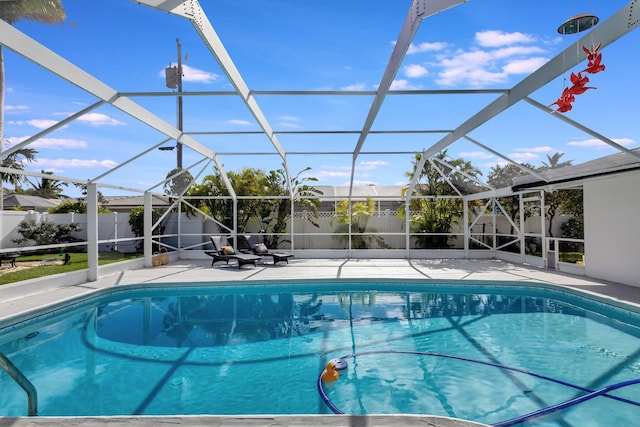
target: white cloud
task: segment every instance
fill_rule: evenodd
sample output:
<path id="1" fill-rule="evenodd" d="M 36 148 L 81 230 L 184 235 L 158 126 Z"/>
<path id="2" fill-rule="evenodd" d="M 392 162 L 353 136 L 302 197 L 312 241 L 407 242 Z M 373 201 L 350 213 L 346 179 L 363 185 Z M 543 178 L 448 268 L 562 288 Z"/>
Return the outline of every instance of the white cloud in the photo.
<path id="1" fill-rule="evenodd" d="M 407 77 L 412 78 L 421 77 L 427 75 L 428 75 L 428 71 L 424 66 L 417 64 L 412 64 L 404 67 L 404 72 Z"/>
<path id="2" fill-rule="evenodd" d="M 87 113 L 77 119 L 78 121 L 87 123 L 92 126 L 96 127 L 101 126 L 117 126 L 124 125 L 124 123 L 110 117 L 104 114 L 98 113 Z"/>
<path id="3" fill-rule="evenodd" d="M 489 70 L 486 65 L 492 63 L 490 55 L 485 52 L 476 51 L 463 53 L 456 57 L 442 60 L 443 71 L 439 73 L 439 78 L 436 79 L 436 83 L 445 86 L 453 86 L 466 83 L 474 87 L 480 87 L 503 82 L 507 80 L 508 74 L 502 70 Z"/>
<path id="4" fill-rule="evenodd" d="M 16 113 L 29 111 L 29 107 L 24 105 L 5 105 L 5 112 L 8 113 Z"/>
<path id="5" fill-rule="evenodd" d="M 506 33 L 496 30 L 490 30 L 476 33 L 475 38 L 479 45 L 485 47 L 491 47 L 506 46 L 515 44 L 530 43 L 535 41 L 533 37 L 519 32 L 510 33 Z"/>
<path id="6" fill-rule="evenodd" d="M 567 143 L 567 145 L 572 146 L 581 147 L 594 148 L 598 150 L 611 147 L 610 145 L 598 139 L 588 139 L 581 141 L 572 141 Z M 616 142 L 616 143 L 625 147 L 629 147 L 634 145 L 635 141 L 631 139 L 627 138 L 622 138 L 616 139 L 612 138 L 612 141 Z"/>
<path id="7" fill-rule="evenodd" d="M 357 83 L 349 85 L 340 88 L 340 90 L 347 91 L 362 91 L 367 89 L 366 85 L 363 83 Z"/>
<path id="8" fill-rule="evenodd" d="M 507 82 L 510 76 L 515 75 L 529 74 L 548 61 L 543 47 L 529 44 L 536 41 L 532 36 L 518 32 L 506 33 L 499 31 L 486 31 L 477 33 L 475 38 L 476 46 L 468 49 L 460 49 L 440 52 L 429 66 L 430 75 L 437 69 L 435 82 L 439 85 L 448 87 L 462 85 L 467 85 L 478 88 Z"/>
<path id="9" fill-rule="evenodd" d="M 542 57 L 535 57 L 519 60 L 515 60 L 507 64 L 503 68 L 504 72 L 509 75 L 525 74 L 529 74 L 534 71 L 541 67 L 543 64 L 547 62 L 547 59 Z"/>
<path id="10" fill-rule="evenodd" d="M 282 127 L 293 128 L 299 128 L 298 122 L 300 122 L 300 118 L 293 116 L 280 116 L 279 118 L 278 125 Z"/>
<path id="11" fill-rule="evenodd" d="M 319 172 L 319 173 L 316 177 L 320 180 L 324 179 L 335 178 L 339 178 L 350 177 L 351 173 L 347 171 L 329 170 L 323 170 Z"/>
<path id="12" fill-rule="evenodd" d="M 532 152 L 518 152 L 516 153 L 510 154 L 508 157 L 515 161 L 520 162 L 526 162 L 531 160 L 535 160 L 539 158 L 539 155 Z"/>
<path id="13" fill-rule="evenodd" d="M 502 48 L 490 51 L 492 56 L 497 59 L 500 59 L 514 57 L 519 57 L 528 55 L 544 53 L 546 51 L 540 47 L 534 46 L 510 46 L 512 47 Z"/>
<path id="14" fill-rule="evenodd" d="M 201 70 L 182 63 L 183 74 L 182 78 L 183 84 L 184 82 L 197 83 L 211 83 L 215 81 L 221 77 L 216 74 Z M 163 69 L 159 72 L 159 76 L 165 79 L 165 70 Z M 177 64 L 171 64 L 171 66 L 177 66 Z"/>
<path id="15" fill-rule="evenodd" d="M 461 152 L 459 153 L 459 157 L 466 159 L 490 159 L 494 157 L 494 155 L 485 152 L 479 151 L 476 151 L 472 152 Z"/>
<path id="16" fill-rule="evenodd" d="M 391 164 L 385 161 L 380 160 L 378 161 L 361 161 L 357 167 L 355 167 L 359 170 L 371 170 L 376 169 L 381 166 L 387 166 Z"/>
<path id="17" fill-rule="evenodd" d="M 435 51 L 439 51 L 444 50 L 447 46 L 447 44 L 442 42 L 424 42 L 417 45 L 411 44 L 410 45 L 407 51 L 407 54 L 413 54 L 422 52 Z"/>
<path id="18" fill-rule="evenodd" d="M 15 126 L 31 126 L 40 129 L 45 129 L 51 127 L 58 122 L 54 120 L 42 119 L 33 119 L 31 120 L 27 120 L 9 121 L 6 123 Z"/>
<path id="19" fill-rule="evenodd" d="M 58 170 L 62 170 L 70 168 L 105 168 L 109 169 L 117 166 L 117 162 L 110 160 L 97 160 L 65 159 L 58 159 L 38 158 L 32 163 L 42 169 L 46 169 L 50 168 Z"/>
<path id="20" fill-rule="evenodd" d="M 189 66 L 185 64 L 182 64 L 183 72 L 183 82 L 211 83 L 219 78 L 220 76 L 216 74 L 197 69 Z"/>
<path id="21" fill-rule="evenodd" d="M 538 146 L 540 147 L 526 148 L 516 148 L 517 153 L 518 152 L 532 152 L 537 153 L 558 152 L 558 150 L 553 148 L 549 146 Z"/>
<path id="22" fill-rule="evenodd" d="M 41 138 L 28 145 L 27 148 L 64 149 L 82 149 L 87 147 L 86 142 L 81 140 L 58 138 Z M 11 147 L 29 138 L 28 136 L 23 136 L 21 137 L 13 137 L 7 138 L 8 146 Z"/>
<path id="23" fill-rule="evenodd" d="M 237 125 L 246 126 L 250 126 L 252 123 L 250 121 L 237 119 L 231 119 L 227 121 L 227 123 Z"/>
<path id="24" fill-rule="evenodd" d="M 87 142 L 80 140 L 57 138 L 42 138 L 33 142 L 29 147 L 39 148 L 54 149 L 83 149 L 87 147 Z"/>
<path id="25" fill-rule="evenodd" d="M 298 128 L 300 127 L 297 123 L 289 121 L 279 121 L 278 124 L 280 127 L 289 128 Z"/>
<path id="26" fill-rule="evenodd" d="M 409 81 L 404 79 L 400 79 L 398 80 L 394 80 L 391 85 L 390 90 L 407 90 L 416 89 L 416 87 L 409 83 Z"/>
<path id="27" fill-rule="evenodd" d="M 56 124 L 58 122 L 54 120 L 40 119 L 33 119 L 27 121 L 28 124 L 39 129 L 45 129 L 50 127 Z"/>

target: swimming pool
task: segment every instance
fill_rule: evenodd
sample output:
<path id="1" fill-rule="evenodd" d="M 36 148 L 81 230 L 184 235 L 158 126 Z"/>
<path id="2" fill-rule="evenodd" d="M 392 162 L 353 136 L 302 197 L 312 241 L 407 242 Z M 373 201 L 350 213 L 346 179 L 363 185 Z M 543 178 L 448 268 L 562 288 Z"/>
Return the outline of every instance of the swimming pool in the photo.
<path id="1" fill-rule="evenodd" d="M 15 324 L 0 325 L 0 349 L 37 387 L 39 415 L 302 414 L 330 414 L 334 408 L 349 414 L 423 413 L 467 419 L 488 424 L 500 423 L 601 389 L 640 378 L 640 317 L 633 311 L 534 285 L 525 288 L 506 283 L 448 283 L 408 280 L 401 283 L 396 281 L 246 283 L 129 286 L 44 312 Z M 640 386 L 631 385 L 535 419 L 535 426 L 593 426 L 633 424 L 640 414 L 636 399 Z M 27 415 L 26 395 L 3 371 L 0 377 L 1 415 Z M 344 357 L 349 365 L 337 381 L 318 388 L 318 377 L 329 360 Z"/>

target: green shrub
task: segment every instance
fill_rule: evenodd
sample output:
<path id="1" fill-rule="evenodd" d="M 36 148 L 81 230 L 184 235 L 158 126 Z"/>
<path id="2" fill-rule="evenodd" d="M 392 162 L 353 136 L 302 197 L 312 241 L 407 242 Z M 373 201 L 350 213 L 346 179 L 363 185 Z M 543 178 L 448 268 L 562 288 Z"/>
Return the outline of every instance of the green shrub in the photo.
<path id="1" fill-rule="evenodd" d="M 81 240 L 72 236 L 71 233 L 81 231 L 81 227 L 77 223 L 63 224 L 55 224 L 49 221 L 44 221 L 39 224 L 32 220 L 26 220 L 20 222 L 18 226 L 18 232 L 22 237 L 12 239 L 12 242 L 19 245 L 27 242 L 31 242 L 36 246 L 76 242 Z"/>

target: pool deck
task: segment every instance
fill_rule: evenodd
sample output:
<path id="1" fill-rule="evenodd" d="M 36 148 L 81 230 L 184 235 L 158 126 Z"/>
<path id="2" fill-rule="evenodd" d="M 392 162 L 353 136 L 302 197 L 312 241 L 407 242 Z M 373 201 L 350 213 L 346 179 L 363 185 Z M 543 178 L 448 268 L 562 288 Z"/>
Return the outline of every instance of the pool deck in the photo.
<path id="1" fill-rule="evenodd" d="M 600 300 L 607 301 L 614 305 L 624 305 L 640 312 L 640 287 L 619 284 L 491 259 L 487 260 L 443 259 L 415 260 L 387 259 L 292 259 L 289 264 L 259 264 L 255 267 L 217 264 L 213 268 L 209 260 L 179 260 L 163 266 L 128 270 L 102 277 L 96 281 L 72 285 L 55 285 L 56 280 L 25 282 L 0 286 L 0 321 L 15 317 L 26 317 L 50 304 L 88 295 L 96 291 L 131 284 L 160 283 L 211 282 L 313 279 L 425 279 L 467 281 L 471 284 L 480 281 L 497 281 L 533 283 L 585 292 Z M 347 416 L 325 415 L 300 416 L 267 415 L 252 417 L 181 416 L 167 417 L 98 417 L 78 418 L 70 417 L 0 418 L 0 426 L 59 426 L 66 425 L 89 426 L 147 426 L 165 424 L 188 426 L 208 425 L 213 426 L 311 426 L 315 425 L 338 426 L 372 426 L 421 425 L 440 427 L 480 426 L 480 424 L 429 416 Z"/>

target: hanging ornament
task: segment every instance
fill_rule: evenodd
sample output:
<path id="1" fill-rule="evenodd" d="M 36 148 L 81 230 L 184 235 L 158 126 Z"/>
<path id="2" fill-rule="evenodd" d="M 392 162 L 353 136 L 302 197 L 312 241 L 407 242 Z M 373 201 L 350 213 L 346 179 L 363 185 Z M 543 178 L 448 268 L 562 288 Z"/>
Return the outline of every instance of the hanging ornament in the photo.
<path id="1" fill-rule="evenodd" d="M 572 110 L 572 104 L 575 100 L 575 96 L 570 91 L 568 87 L 565 87 L 562 94 L 560 98 L 553 103 L 548 106 L 549 108 L 554 105 L 556 105 L 559 107 L 553 112 L 559 112 L 563 113 Z"/>
<path id="2" fill-rule="evenodd" d="M 589 89 L 597 89 L 594 87 L 590 87 L 585 85 L 589 82 L 589 78 L 586 76 L 582 76 L 582 72 L 577 73 L 579 74 L 571 73 L 570 79 L 573 85 L 568 89 L 571 94 L 575 95 L 579 95 L 585 93 Z"/>
<path id="3" fill-rule="evenodd" d="M 582 46 L 583 51 L 587 54 L 587 59 L 588 61 L 587 68 L 580 72 L 586 72 L 590 74 L 594 74 L 605 70 L 605 65 L 601 64 L 602 54 L 597 52 L 601 48 L 601 43 L 600 43 L 592 49 L 594 50 L 590 50 L 584 46 Z"/>

